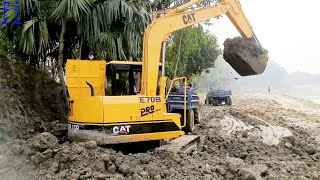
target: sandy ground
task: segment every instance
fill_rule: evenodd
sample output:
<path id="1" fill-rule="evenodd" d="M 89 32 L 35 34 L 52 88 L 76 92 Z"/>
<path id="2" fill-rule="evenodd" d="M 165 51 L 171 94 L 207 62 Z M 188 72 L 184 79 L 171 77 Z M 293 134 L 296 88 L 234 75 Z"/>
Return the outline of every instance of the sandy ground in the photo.
<path id="1" fill-rule="evenodd" d="M 97 146 L 95 142 L 79 143 L 64 142 L 59 144 L 57 138 L 49 133 L 43 133 L 26 140 L 17 140 L 10 144 L 0 142 L 1 149 L 0 154 L 0 179 L 34 179 L 66 179 L 191 179 L 305 179 L 320 179 L 320 143 L 319 139 L 320 125 L 320 106 L 310 102 L 278 94 L 268 94 L 252 92 L 239 92 L 232 97 L 233 105 L 229 106 L 222 105 L 218 107 L 208 106 L 201 106 L 202 123 L 195 129 L 195 134 L 201 136 L 201 150 L 196 156 L 192 157 L 182 154 L 176 154 L 169 152 L 160 152 L 155 150 L 145 153 L 139 153 L 124 155 L 111 149 Z"/>
<path id="2" fill-rule="evenodd" d="M 284 123 L 288 125 L 292 125 L 300 127 L 309 132 L 320 142 L 320 104 L 316 104 L 310 101 L 304 100 L 297 98 L 275 93 L 270 94 L 266 93 L 248 92 L 244 91 L 242 92 L 236 93 L 235 98 L 236 106 L 241 106 L 245 103 L 240 102 L 248 98 L 252 100 L 257 99 L 255 100 L 260 100 L 263 102 L 258 103 L 259 107 L 265 102 L 272 101 L 280 105 L 281 106 L 279 114 L 283 113 L 282 114 L 285 120 Z"/>

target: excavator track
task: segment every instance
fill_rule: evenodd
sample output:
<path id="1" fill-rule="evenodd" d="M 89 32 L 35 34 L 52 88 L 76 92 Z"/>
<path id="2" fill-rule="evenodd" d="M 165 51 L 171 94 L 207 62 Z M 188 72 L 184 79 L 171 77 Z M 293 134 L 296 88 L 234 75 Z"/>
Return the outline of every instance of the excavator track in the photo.
<path id="1" fill-rule="evenodd" d="M 200 137 L 196 135 L 184 135 L 177 138 L 158 148 L 157 151 L 168 151 L 176 153 L 181 152 L 193 156 L 199 151 L 200 151 Z"/>

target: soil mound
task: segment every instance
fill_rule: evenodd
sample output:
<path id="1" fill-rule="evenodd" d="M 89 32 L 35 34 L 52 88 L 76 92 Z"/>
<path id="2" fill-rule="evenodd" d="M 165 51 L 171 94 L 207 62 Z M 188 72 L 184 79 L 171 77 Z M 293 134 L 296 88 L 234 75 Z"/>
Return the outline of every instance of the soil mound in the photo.
<path id="1" fill-rule="evenodd" d="M 66 104 L 63 100 L 60 86 L 45 73 L 20 63 L 10 61 L 4 58 L 0 58 L 0 176 L 4 179 L 81 179 L 127 179 L 131 180 L 156 179 L 204 179 L 320 179 L 320 147 L 312 131 L 292 124 L 289 118 L 300 118 L 300 122 L 304 121 L 300 115 L 284 108 L 278 102 L 258 97 L 249 97 L 243 96 L 236 97 L 233 106 L 201 106 L 201 113 L 202 120 L 201 125 L 197 126 L 194 133 L 201 137 L 201 150 L 193 157 L 184 154 L 153 150 L 145 153 L 130 153 L 125 155 L 112 149 L 98 146 L 95 141 L 81 142 L 75 142 L 63 141 L 64 133 L 67 129 L 66 122 Z M 1 141 L 4 139 L 10 139 L 10 141 Z"/>
<path id="2" fill-rule="evenodd" d="M 43 132 L 50 132 L 56 136 L 62 138 L 67 129 L 67 121 L 66 117 L 67 111 L 67 107 L 61 92 L 62 92 L 61 86 L 52 79 L 47 73 L 40 71 L 33 67 L 21 62 L 16 62 L 0 56 L 0 139 L 8 139 L 13 138 L 26 139 Z"/>

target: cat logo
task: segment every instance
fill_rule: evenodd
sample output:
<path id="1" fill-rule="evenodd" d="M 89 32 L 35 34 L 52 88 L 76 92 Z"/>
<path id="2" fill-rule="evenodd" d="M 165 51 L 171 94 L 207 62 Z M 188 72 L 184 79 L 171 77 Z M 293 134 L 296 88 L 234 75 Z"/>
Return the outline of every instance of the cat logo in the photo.
<path id="1" fill-rule="evenodd" d="M 196 21 L 195 18 L 195 13 L 189 13 L 191 14 L 184 15 L 183 14 L 182 19 L 185 25 L 187 25 L 188 24 Z"/>
<path id="2" fill-rule="evenodd" d="M 122 135 L 130 133 L 129 132 L 129 128 L 132 126 L 128 125 L 125 125 L 127 126 L 114 126 L 113 129 L 113 133 L 117 135 Z"/>

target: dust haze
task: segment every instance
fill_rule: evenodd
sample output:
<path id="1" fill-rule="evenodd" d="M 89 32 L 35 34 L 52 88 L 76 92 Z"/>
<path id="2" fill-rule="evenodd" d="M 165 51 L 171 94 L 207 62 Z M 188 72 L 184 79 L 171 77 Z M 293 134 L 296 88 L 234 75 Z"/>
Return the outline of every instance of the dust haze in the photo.
<path id="1" fill-rule="evenodd" d="M 210 88 L 214 88 L 231 89 L 235 91 L 248 90 L 257 90 L 263 92 L 267 92 L 270 86 L 271 92 L 275 92 L 290 95 L 301 98 L 307 99 L 320 104 L 320 74 L 312 74 L 304 72 L 297 72 L 289 73 L 281 66 L 271 59 L 268 64 L 264 73 L 259 75 L 244 77 L 241 76 L 236 72 L 233 69 L 220 55 L 215 62 L 215 67 L 208 69 L 211 71 L 208 73 L 203 73 L 201 77 L 196 80 L 198 84 L 199 88 L 199 92 L 207 92 Z"/>

